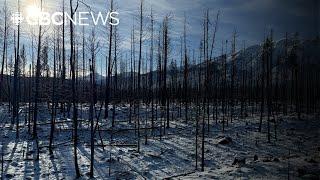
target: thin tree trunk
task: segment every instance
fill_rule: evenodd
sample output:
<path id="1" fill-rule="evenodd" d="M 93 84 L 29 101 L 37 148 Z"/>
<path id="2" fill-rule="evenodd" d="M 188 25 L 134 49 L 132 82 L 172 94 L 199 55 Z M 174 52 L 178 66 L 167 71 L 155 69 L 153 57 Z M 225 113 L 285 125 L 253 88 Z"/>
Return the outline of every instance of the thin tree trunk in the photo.
<path id="1" fill-rule="evenodd" d="M 143 0 L 141 0 L 140 3 L 140 26 L 139 43 L 139 52 L 138 69 L 138 93 L 140 96 L 141 86 L 141 72 L 142 54 L 142 44 L 143 26 Z M 139 115 L 140 116 L 139 112 L 140 108 L 140 97 L 138 97 L 138 118 L 137 116 L 138 124 L 138 143 L 137 141 L 138 152 L 140 152 L 140 119 Z"/>
<path id="2" fill-rule="evenodd" d="M 109 34 L 109 45 L 108 58 L 108 62 L 105 63 L 108 64 L 108 67 L 106 68 L 107 72 L 106 87 L 105 104 L 105 114 L 104 116 L 106 120 L 108 117 L 108 107 L 110 99 L 110 89 L 111 73 L 112 57 L 112 47 L 113 31 L 113 27 L 114 26 L 110 25 Z M 110 12 L 114 11 L 113 10 L 113 0 L 110 1 L 111 5 Z M 112 19 L 111 22 L 112 24 Z"/>
<path id="3" fill-rule="evenodd" d="M 76 177 L 79 178 L 80 176 L 80 172 L 78 162 L 78 155 L 77 151 L 78 145 L 78 118 L 77 120 L 78 113 L 77 104 L 76 79 L 75 65 L 74 46 L 74 30 L 73 23 L 70 19 L 70 64 L 72 80 L 72 94 L 73 114 L 73 144 L 74 162 L 76 174 Z M 74 13 L 75 13 L 77 8 L 74 11 L 73 7 L 72 0 L 70 0 L 70 7 L 71 19 L 73 19 Z"/>
<path id="4" fill-rule="evenodd" d="M 6 0 L 5 0 L 4 5 L 4 29 L 3 40 L 3 44 L 2 61 L 1 66 L 0 83 L 0 89 L 1 89 L 3 85 L 4 69 L 5 60 L 6 56 L 7 42 L 7 33 L 8 35 L 7 30 L 8 30 L 7 25 L 7 4 Z M 4 91 L 0 91 L 0 102 L 2 99 L 2 92 Z"/>
<path id="5" fill-rule="evenodd" d="M 19 109 L 19 99 L 18 99 L 20 88 L 18 88 L 19 84 L 19 72 L 20 54 L 20 47 L 19 49 L 20 43 L 20 24 L 18 24 L 17 44 L 17 47 L 15 47 L 16 55 L 15 57 L 14 72 L 13 93 L 13 117 L 12 115 L 13 121 L 11 122 L 16 122 L 16 138 L 20 137 L 19 136 L 19 117 L 18 113 Z M 18 1 L 18 13 L 20 10 L 20 1 Z"/>

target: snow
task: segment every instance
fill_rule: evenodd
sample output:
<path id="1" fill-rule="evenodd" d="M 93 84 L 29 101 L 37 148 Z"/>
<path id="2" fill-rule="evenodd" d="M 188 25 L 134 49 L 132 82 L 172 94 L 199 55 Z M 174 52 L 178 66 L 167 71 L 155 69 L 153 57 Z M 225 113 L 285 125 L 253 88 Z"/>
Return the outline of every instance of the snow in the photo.
<path id="1" fill-rule="evenodd" d="M 223 134 L 220 114 L 217 125 L 211 116 L 210 133 L 205 135 L 205 169 L 201 173 L 201 136 L 198 137 L 198 170 L 195 169 L 195 122 L 194 109 L 189 110 L 191 118 L 187 125 L 184 119 L 180 117 L 174 107 L 170 113 L 174 113 L 174 118 L 170 122 L 170 128 L 166 129 L 166 133 L 160 141 L 158 128 L 154 132 L 154 137 L 148 129 L 148 141 L 145 145 L 145 130 L 141 129 L 140 147 L 141 151 L 137 153 L 135 130 L 119 131 L 123 129 L 134 129 L 134 123 L 128 124 L 128 105 L 118 105 L 116 109 L 116 125 L 113 130 L 113 137 L 112 146 L 110 146 L 110 131 L 100 131 L 105 146 L 103 150 L 98 132 L 96 136 L 95 150 L 94 175 L 96 179 L 160 179 L 164 178 L 183 179 L 288 179 L 288 175 L 292 178 L 314 177 L 319 178 L 320 173 L 319 164 L 320 159 L 319 130 L 318 115 L 305 115 L 299 121 L 294 113 L 276 116 L 277 128 L 277 140 L 275 140 L 274 123 L 271 121 L 271 131 L 272 135 L 271 142 L 267 143 L 266 124 L 266 119 L 263 120 L 262 133 L 258 132 L 259 114 L 250 115 L 244 119 L 237 118 L 227 125 Z M 50 122 L 50 113 L 46 110 L 46 104 L 42 104 L 40 114 L 40 124 L 38 129 L 40 152 L 40 159 L 36 160 L 35 142 L 28 132 L 28 127 L 24 122 L 27 105 L 21 107 L 23 111 L 20 115 L 20 138 L 16 140 L 15 126 L 11 126 L 7 106 L 1 105 L 0 110 L 1 144 L 4 151 L 4 179 L 74 179 L 75 173 L 73 157 L 72 134 L 72 120 L 59 113 L 56 121 L 65 123 L 57 123 L 54 138 L 53 156 L 49 155 L 48 147 L 50 124 L 44 124 Z M 89 179 L 90 159 L 90 130 L 87 119 L 88 108 L 86 106 L 80 116 L 78 156 L 80 171 L 82 175 L 80 179 Z M 145 106 L 140 107 L 141 128 L 145 126 L 145 118 L 150 115 L 150 110 Z M 102 129 L 110 128 L 110 122 L 104 119 L 100 119 L 100 124 Z M 237 163 L 232 165 L 235 159 L 245 159 L 245 163 Z M 223 139 L 232 139 L 229 143 L 218 143 Z M 199 134 L 201 135 L 202 121 L 199 121 Z M 155 125 L 159 125 L 160 115 L 158 108 L 158 119 Z M 259 160 L 253 159 L 256 154 Z M 150 118 L 147 126 L 151 126 Z"/>

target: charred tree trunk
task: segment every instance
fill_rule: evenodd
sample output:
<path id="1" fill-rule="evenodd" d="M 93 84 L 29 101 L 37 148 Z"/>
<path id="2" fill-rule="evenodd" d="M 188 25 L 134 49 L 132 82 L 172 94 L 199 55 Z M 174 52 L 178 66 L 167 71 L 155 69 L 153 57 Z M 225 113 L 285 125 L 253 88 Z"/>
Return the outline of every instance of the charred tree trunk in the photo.
<path id="1" fill-rule="evenodd" d="M 57 48 L 55 41 L 55 37 L 54 39 L 54 51 L 53 55 L 54 57 L 53 68 L 53 72 L 52 89 L 52 96 L 51 103 L 52 101 L 51 110 L 51 126 L 50 130 L 49 147 L 49 154 L 52 155 L 53 155 L 52 147 L 53 141 L 54 132 L 55 124 L 56 108 L 55 99 L 56 93 L 55 95 L 56 85 L 56 64 Z M 59 40 L 56 42 L 58 42 L 57 44 L 59 44 Z M 57 40 L 59 37 L 58 35 L 58 37 Z M 59 36 L 59 33 L 58 34 Z"/>
<path id="2" fill-rule="evenodd" d="M 7 37 L 8 33 L 7 30 L 8 32 L 7 21 L 8 17 L 7 16 L 8 11 L 7 8 L 7 4 L 6 0 L 5 0 L 4 5 L 4 27 L 3 38 L 2 61 L 1 65 L 0 80 L 0 88 L 1 90 L 4 86 L 3 87 L 4 68 L 6 56 L 7 42 Z M 0 102 L 2 99 L 2 95 L 3 91 L 0 91 Z"/>
<path id="3" fill-rule="evenodd" d="M 110 89 L 111 83 L 110 85 L 112 70 L 111 72 L 112 60 L 112 49 L 113 31 L 113 27 L 114 26 L 110 25 L 109 30 L 109 43 L 108 58 L 108 62 L 105 63 L 108 65 L 106 69 L 107 71 L 106 85 L 105 104 L 105 111 L 104 118 L 107 119 L 108 117 L 108 107 L 110 99 Z M 113 0 L 111 0 L 111 6 L 110 10 L 112 13 L 113 9 Z M 111 22 L 112 24 L 112 19 Z"/>
<path id="4" fill-rule="evenodd" d="M 187 50 L 186 33 L 186 18 L 185 16 L 184 25 L 184 94 L 185 112 L 185 116 L 186 124 L 188 121 L 188 63 Z"/>
<path id="5" fill-rule="evenodd" d="M 39 87 L 39 82 L 41 70 L 41 61 L 40 57 L 41 49 L 42 27 L 43 26 L 39 25 L 38 46 L 37 53 L 36 71 L 35 86 L 34 104 L 33 127 L 33 138 L 35 139 L 37 148 L 37 155 L 36 159 L 39 160 L 39 155 L 38 142 L 37 127 L 38 109 L 38 105 Z M 41 11 L 42 9 L 42 0 L 41 1 Z"/>
<path id="6" fill-rule="evenodd" d="M 143 26 L 143 0 L 141 0 L 140 3 L 140 24 L 139 41 L 139 52 L 138 69 L 138 91 L 137 89 L 138 95 L 138 115 L 137 120 L 138 130 L 138 140 L 137 144 L 138 152 L 140 152 L 140 116 L 140 103 L 141 79 L 141 72 L 142 54 L 142 44 Z"/>
<path id="7" fill-rule="evenodd" d="M 18 99 L 20 89 L 19 86 L 19 77 L 20 71 L 19 67 L 20 61 L 20 24 L 18 24 L 17 29 L 18 27 L 17 42 L 17 47 L 15 47 L 15 58 L 14 69 L 14 73 L 13 92 L 13 101 L 12 99 L 13 107 L 13 113 L 12 118 L 14 119 L 11 121 L 16 123 L 16 138 L 20 137 L 19 136 L 19 113 L 18 115 L 19 107 L 19 97 Z M 18 1 L 18 13 L 20 10 L 20 1 Z"/>
<path id="8" fill-rule="evenodd" d="M 73 145 L 74 161 L 75 169 L 77 178 L 80 177 L 80 172 L 78 162 L 78 155 L 77 151 L 78 145 L 78 118 L 77 120 L 78 113 L 77 100 L 78 102 L 77 96 L 76 77 L 75 64 L 76 66 L 75 60 L 76 62 L 74 51 L 75 51 L 74 46 L 74 30 L 73 23 L 70 19 L 70 63 L 72 82 L 72 94 L 73 114 Z M 76 12 L 78 5 L 77 3 L 77 6 L 74 11 L 72 0 L 70 0 L 70 8 L 71 18 L 72 20 L 75 12 Z"/>

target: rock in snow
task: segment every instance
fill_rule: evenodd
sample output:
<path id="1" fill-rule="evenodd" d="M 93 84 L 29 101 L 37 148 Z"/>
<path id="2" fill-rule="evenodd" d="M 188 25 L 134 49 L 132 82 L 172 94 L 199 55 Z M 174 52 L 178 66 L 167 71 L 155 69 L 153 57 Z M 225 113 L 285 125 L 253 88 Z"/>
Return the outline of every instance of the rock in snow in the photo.
<path id="1" fill-rule="evenodd" d="M 234 165 L 244 165 L 246 162 L 246 158 L 237 158 L 237 157 L 233 160 L 235 161 L 231 164 Z"/>
<path id="2" fill-rule="evenodd" d="M 218 142 L 218 144 L 226 145 L 232 142 L 232 138 L 228 137 L 225 137 L 221 138 Z"/>

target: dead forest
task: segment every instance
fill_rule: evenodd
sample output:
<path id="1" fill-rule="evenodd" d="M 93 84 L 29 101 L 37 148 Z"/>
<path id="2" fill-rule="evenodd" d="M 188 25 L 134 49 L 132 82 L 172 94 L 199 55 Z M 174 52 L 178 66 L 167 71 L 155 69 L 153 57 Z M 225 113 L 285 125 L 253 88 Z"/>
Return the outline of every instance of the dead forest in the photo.
<path id="1" fill-rule="evenodd" d="M 273 29 L 269 29 L 260 45 L 249 46 L 238 40 L 241 36 L 235 28 L 233 35 L 221 41 L 217 40 L 220 22 L 223 17 L 223 11 L 204 10 L 202 20 L 195 28 L 203 35 L 199 40 L 197 49 L 191 49 L 188 43 L 188 15 L 183 16 L 184 26 L 179 42 L 173 41 L 172 32 L 174 28 L 173 17 L 170 13 L 160 19 L 145 2 L 141 0 L 137 7 L 137 13 L 127 34 L 130 38 L 130 50 L 126 51 L 121 48 L 122 39 L 117 26 L 108 25 L 104 27 L 104 39 L 98 38 L 97 29 L 91 26 L 76 27 L 71 21 L 51 28 L 44 26 L 34 26 L 28 42 L 21 40 L 21 34 L 25 34 L 26 30 L 10 22 L 10 14 L 16 11 L 5 4 L 1 10 L 0 89 L 1 179 L 14 179 L 13 162 L 18 161 L 17 167 L 32 166 L 30 172 L 26 169 L 22 170 L 25 178 L 31 173 L 33 179 L 49 177 L 53 179 L 69 178 L 128 179 L 179 178 L 200 178 L 204 176 L 189 176 L 197 173 L 215 171 L 221 162 L 243 167 L 243 164 L 264 163 L 262 150 L 267 149 L 267 154 L 282 151 L 283 159 L 279 157 L 282 179 L 309 174 L 319 176 L 319 171 L 302 174 L 293 168 L 299 165 L 290 160 L 292 154 L 307 154 L 314 155 L 319 154 L 319 139 L 320 89 L 319 37 L 309 40 L 301 38 L 298 32 L 289 32 L 283 35 L 282 39 L 275 39 Z M 80 6 L 89 8 L 91 4 L 78 0 L 61 0 L 62 12 L 70 11 L 71 19 Z M 59 175 L 51 176 L 53 170 L 44 175 L 42 161 L 53 162 L 59 159 L 66 164 Z M 106 9 L 112 11 L 119 8 L 114 0 L 106 2 Z M 300 137 L 300 131 L 311 137 L 303 139 L 302 134 L 298 145 L 287 137 Z M 227 157 L 221 155 L 234 150 L 247 152 L 246 157 L 236 152 Z M 267 177 L 268 175 L 254 176 L 255 173 L 246 175 L 242 172 L 234 177 Z M 41 9 L 46 0 L 40 0 L 38 5 Z M 317 157 L 312 156 L 313 161 L 318 161 Z M 292 118 L 296 125 L 290 124 Z M 103 55 L 98 55 L 103 48 Z"/>

